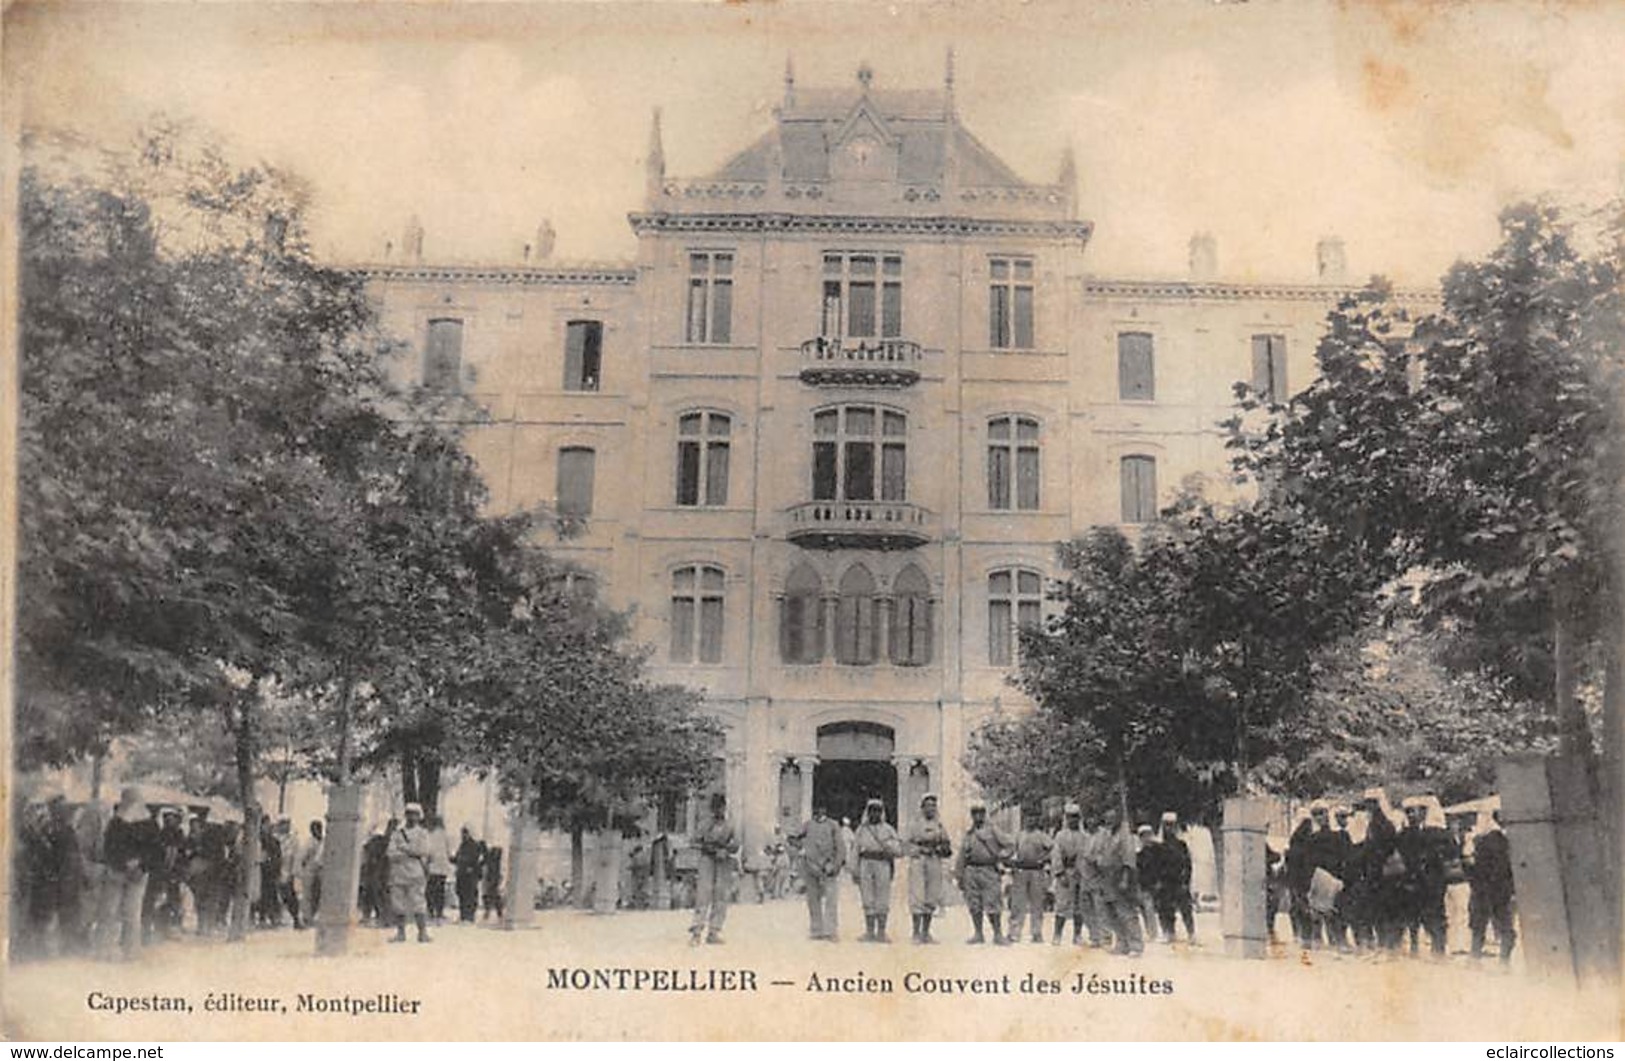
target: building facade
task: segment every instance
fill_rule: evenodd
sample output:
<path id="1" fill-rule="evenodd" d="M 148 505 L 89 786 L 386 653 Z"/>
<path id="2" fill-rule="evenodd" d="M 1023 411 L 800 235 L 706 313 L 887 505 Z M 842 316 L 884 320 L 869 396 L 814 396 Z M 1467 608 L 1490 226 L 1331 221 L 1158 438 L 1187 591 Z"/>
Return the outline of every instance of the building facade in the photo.
<path id="1" fill-rule="evenodd" d="M 1097 525 L 1144 523 L 1197 475 L 1224 489 L 1224 432 L 1238 379 L 1281 395 L 1309 381 L 1326 310 L 1345 293 L 1340 243 L 1323 241 L 1310 279 L 1293 285 L 1221 282 L 1210 237 L 1192 239 L 1192 276 L 1173 280 L 1109 279 L 1089 271 L 1090 222 L 1078 218 L 1070 153 L 1051 184 L 1019 177 L 958 121 L 951 72 L 940 91 L 879 91 L 866 68 L 847 89 L 803 91 L 789 78 L 772 128 L 707 178 L 667 175 L 657 115 L 648 151 L 645 203 L 629 217 L 639 243 L 635 262 L 584 266 L 553 265 L 546 228 L 518 264 L 437 265 L 422 258 L 420 229 L 388 260 L 365 267 L 387 328 L 410 341 L 399 371 L 471 395 L 489 414 L 470 440 L 499 509 L 546 504 L 575 519 L 580 532 L 549 544 L 593 577 L 609 604 L 635 610 L 637 636 L 655 646 L 657 677 L 701 688 L 728 732 L 718 777 L 754 851 L 776 824 L 804 819 L 816 800 L 854 818 L 869 795 L 884 798 L 893 821 L 906 824 L 926 790 L 941 793 L 949 822 L 960 822 L 973 787 L 962 764 L 971 735 L 993 715 L 1027 706 L 1011 682 L 1017 629 L 1042 617 L 1045 580 L 1056 574 L 1056 544 Z M 682 831 L 691 812 L 667 803 L 662 827 Z"/>

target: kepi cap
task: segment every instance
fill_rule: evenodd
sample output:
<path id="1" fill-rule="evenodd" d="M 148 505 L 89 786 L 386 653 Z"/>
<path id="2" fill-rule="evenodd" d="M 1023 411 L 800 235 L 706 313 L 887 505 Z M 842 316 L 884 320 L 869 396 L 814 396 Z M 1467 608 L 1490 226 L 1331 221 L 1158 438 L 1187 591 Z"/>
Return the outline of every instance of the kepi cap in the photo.
<path id="1" fill-rule="evenodd" d="M 1063 809 L 1064 814 L 1071 815 L 1081 815 L 1082 811 L 1081 806 L 1076 802 L 1067 802 Z"/>

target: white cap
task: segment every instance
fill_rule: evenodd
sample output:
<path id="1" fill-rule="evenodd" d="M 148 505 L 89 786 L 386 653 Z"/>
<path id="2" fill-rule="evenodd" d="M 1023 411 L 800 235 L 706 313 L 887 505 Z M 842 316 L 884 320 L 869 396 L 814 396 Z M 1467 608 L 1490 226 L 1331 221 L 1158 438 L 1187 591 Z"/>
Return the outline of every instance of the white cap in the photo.
<path id="1" fill-rule="evenodd" d="M 1063 809 L 1064 813 L 1068 815 L 1081 815 L 1082 812 L 1081 807 L 1077 802 L 1067 802 Z"/>
<path id="2" fill-rule="evenodd" d="M 968 808 L 971 811 L 981 810 L 986 811 L 987 807 L 986 802 L 980 799 L 975 799 L 970 802 Z"/>
<path id="3" fill-rule="evenodd" d="M 936 794 L 927 792 L 920 799 L 920 804 L 922 807 L 928 802 L 937 802 L 938 798 Z"/>
<path id="4" fill-rule="evenodd" d="M 1167 823 L 1177 823 L 1178 819 L 1177 812 L 1169 810 L 1164 812 L 1161 817 L 1162 822 Z"/>
<path id="5" fill-rule="evenodd" d="M 404 813 L 409 814 L 415 812 L 420 815 L 424 814 L 422 804 L 415 802 L 408 802 L 404 808 Z"/>

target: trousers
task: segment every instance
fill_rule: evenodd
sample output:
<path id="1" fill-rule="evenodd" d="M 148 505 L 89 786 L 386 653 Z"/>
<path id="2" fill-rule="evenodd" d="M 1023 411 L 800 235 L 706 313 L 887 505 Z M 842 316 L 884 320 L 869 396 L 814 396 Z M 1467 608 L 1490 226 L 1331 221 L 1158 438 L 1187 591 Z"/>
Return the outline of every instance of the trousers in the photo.
<path id="1" fill-rule="evenodd" d="M 695 890 L 695 912 L 690 931 L 698 931 L 707 929 L 711 932 L 720 932 L 726 919 L 732 884 L 733 868 L 731 860 L 726 858 L 714 858 L 702 856 L 698 861 Z"/>
<path id="2" fill-rule="evenodd" d="M 825 876 L 815 871 L 807 871 L 804 877 L 810 922 L 810 934 L 816 938 L 835 937 L 838 932 L 838 875 Z"/>

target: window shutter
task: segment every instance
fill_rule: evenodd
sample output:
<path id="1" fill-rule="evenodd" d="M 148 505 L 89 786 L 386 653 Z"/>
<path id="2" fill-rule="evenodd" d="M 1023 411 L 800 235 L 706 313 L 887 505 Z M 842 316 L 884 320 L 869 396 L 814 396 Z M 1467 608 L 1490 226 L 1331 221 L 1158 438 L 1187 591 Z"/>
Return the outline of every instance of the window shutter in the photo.
<path id="1" fill-rule="evenodd" d="M 685 596 L 672 598 L 671 648 L 670 657 L 672 662 L 691 662 L 694 634 L 694 598 Z"/>
<path id="2" fill-rule="evenodd" d="M 724 602 L 721 597 L 703 597 L 700 602 L 701 612 L 699 658 L 701 662 L 712 663 L 720 662 L 722 657 Z"/>
<path id="3" fill-rule="evenodd" d="M 700 454 L 700 442 L 685 440 L 678 443 L 678 477 L 676 503 L 681 506 L 691 506 L 699 504 Z"/>
<path id="4" fill-rule="evenodd" d="M 1270 337 L 1265 335 L 1255 335 L 1252 339 L 1252 389 L 1256 395 L 1267 400 L 1272 399 L 1271 386 L 1271 371 L 1272 365 Z"/>
<path id="5" fill-rule="evenodd" d="M 990 445 L 988 452 L 988 486 L 989 508 L 1002 510 L 1010 508 L 1010 448 L 1004 444 Z"/>
<path id="6" fill-rule="evenodd" d="M 989 601 L 989 661 L 993 666 L 1006 665 L 1010 662 L 1012 634 L 1011 625 L 1011 602 L 1007 599 L 1002 600 L 997 599 Z"/>
<path id="7" fill-rule="evenodd" d="M 1014 347 L 1022 349 L 1029 349 L 1035 346 L 1034 331 L 1034 309 L 1033 288 L 1024 286 L 1014 288 Z"/>
<path id="8" fill-rule="evenodd" d="M 559 452 L 556 490 L 558 511 L 561 515 L 583 517 L 590 515 L 593 507 L 595 457 L 594 450 L 582 448 L 567 448 Z"/>
<path id="9" fill-rule="evenodd" d="M 1153 336 L 1145 333 L 1123 333 L 1118 338 L 1119 386 L 1121 400 L 1152 400 L 1154 396 Z"/>
<path id="10" fill-rule="evenodd" d="M 713 343 L 727 343 L 731 341 L 731 321 L 732 287 L 731 280 L 719 279 L 714 282 L 714 290 L 711 329 L 709 340 Z"/>
<path id="11" fill-rule="evenodd" d="M 1039 450 L 1033 447 L 1023 447 L 1017 453 L 1016 481 L 1017 485 L 1017 508 L 1024 510 L 1035 510 L 1039 508 L 1039 488 L 1040 484 L 1039 465 Z"/>
<path id="12" fill-rule="evenodd" d="M 710 441 L 707 446 L 706 495 L 706 504 L 716 506 L 726 505 L 728 501 L 728 490 L 730 447 L 726 441 Z"/>

